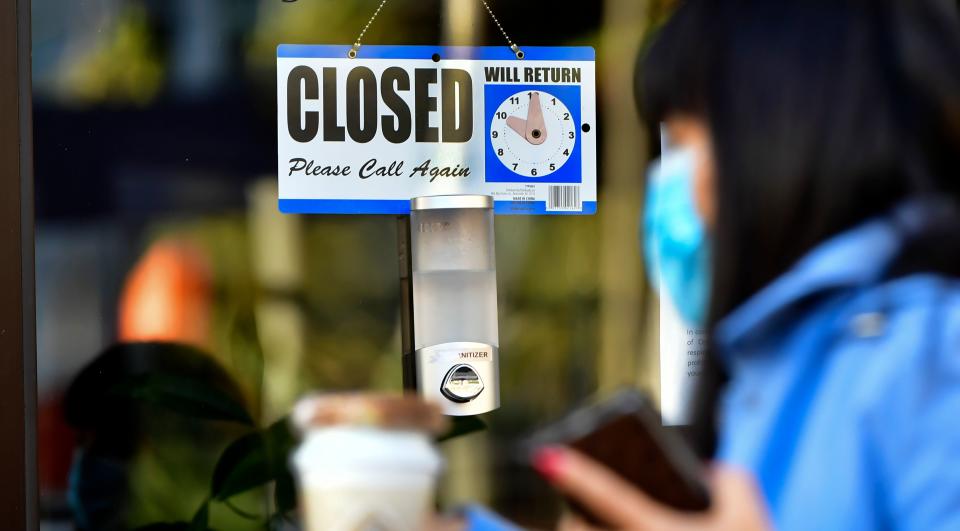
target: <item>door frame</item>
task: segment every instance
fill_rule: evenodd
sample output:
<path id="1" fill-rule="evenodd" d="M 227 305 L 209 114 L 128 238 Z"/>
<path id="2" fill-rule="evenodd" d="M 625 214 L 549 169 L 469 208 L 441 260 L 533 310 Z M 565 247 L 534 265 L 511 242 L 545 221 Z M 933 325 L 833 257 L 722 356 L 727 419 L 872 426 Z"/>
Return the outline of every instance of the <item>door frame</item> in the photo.
<path id="1" fill-rule="evenodd" d="M 0 3 L 0 431 L 0 479 L 0 529 L 38 529 L 38 512 L 36 404 L 36 359 L 35 306 L 33 153 L 30 0 L 10 0 Z"/>

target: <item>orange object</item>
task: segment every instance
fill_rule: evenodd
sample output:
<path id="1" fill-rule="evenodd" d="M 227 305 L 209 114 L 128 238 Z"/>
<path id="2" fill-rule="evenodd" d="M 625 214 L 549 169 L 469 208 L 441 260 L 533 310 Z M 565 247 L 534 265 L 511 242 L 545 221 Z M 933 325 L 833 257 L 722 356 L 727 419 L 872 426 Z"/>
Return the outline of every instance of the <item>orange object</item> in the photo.
<path id="1" fill-rule="evenodd" d="M 167 341 L 185 343 L 200 347 L 210 347 L 210 325 L 212 305 L 212 282 L 210 268 L 203 252 L 193 244 L 179 240 L 160 240 L 152 245 L 134 267 L 127 278 L 119 302 L 118 340 L 122 342 L 147 341 Z"/>

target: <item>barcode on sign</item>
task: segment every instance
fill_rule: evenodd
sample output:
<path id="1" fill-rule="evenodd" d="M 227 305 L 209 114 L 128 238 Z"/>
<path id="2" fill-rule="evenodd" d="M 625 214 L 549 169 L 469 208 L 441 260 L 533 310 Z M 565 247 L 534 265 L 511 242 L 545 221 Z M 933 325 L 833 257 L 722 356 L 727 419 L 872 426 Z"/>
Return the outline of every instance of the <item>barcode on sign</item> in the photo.
<path id="1" fill-rule="evenodd" d="M 582 211 L 582 206 L 580 196 L 580 186 L 548 186 L 547 211 Z"/>

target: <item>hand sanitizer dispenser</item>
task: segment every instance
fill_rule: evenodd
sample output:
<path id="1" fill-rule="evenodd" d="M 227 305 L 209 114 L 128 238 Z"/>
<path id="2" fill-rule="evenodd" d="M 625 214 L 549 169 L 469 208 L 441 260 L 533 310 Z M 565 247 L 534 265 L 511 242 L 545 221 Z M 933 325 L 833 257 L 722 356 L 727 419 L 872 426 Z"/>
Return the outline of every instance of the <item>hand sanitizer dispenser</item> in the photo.
<path id="1" fill-rule="evenodd" d="M 410 242 L 413 302 L 414 356 L 417 389 L 421 395 L 441 404 L 446 415 L 461 416 L 485 413 L 499 408 L 498 320 L 492 197 L 481 195 L 451 195 L 414 198 L 411 203 Z"/>

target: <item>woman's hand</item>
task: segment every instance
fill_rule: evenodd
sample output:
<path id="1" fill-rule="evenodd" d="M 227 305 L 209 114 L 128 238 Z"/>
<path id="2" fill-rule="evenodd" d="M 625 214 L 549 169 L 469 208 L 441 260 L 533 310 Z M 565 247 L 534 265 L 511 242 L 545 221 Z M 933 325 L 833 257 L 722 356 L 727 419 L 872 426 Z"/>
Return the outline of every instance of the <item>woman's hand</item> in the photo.
<path id="1" fill-rule="evenodd" d="M 710 481 L 713 497 L 710 510 L 703 513 L 686 513 L 674 510 L 655 501 L 602 465 L 571 449 L 553 447 L 542 449 L 537 455 L 533 464 L 557 489 L 576 500 L 613 528 L 635 531 L 765 531 L 772 528 L 758 488 L 750 474 L 721 465 L 712 470 Z M 575 518 L 568 518 L 560 524 L 560 529 L 567 531 L 592 529 Z"/>

